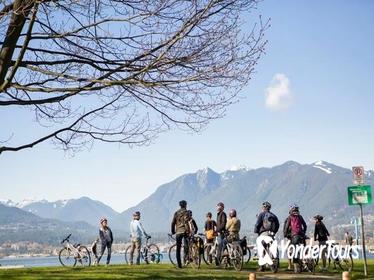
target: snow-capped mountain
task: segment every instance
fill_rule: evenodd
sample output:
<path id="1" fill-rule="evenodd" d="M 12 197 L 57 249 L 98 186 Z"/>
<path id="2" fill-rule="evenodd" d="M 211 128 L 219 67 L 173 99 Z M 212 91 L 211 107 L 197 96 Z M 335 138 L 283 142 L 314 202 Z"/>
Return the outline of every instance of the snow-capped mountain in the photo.
<path id="1" fill-rule="evenodd" d="M 209 168 L 192 173 L 183 175 L 168 183 L 161 186 L 150 196 L 135 206 L 123 212 L 119 220 L 129 221 L 133 212 L 137 210 L 142 212 L 142 219 L 144 224 L 154 231 L 169 231 L 170 223 L 173 213 L 178 207 L 178 201 L 184 199 L 188 201 L 188 208 L 192 210 L 195 218 L 199 225 L 202 225 L 207 212 L 214 213 L 216 204 L 221 200 L 225 203 L 227 211 L 231 208 L 235 208 L 240 214 L 243 229 L 252 229 L 258 212 L 263 201 L 269 201 L 273 204 L 273 208 L 281 220 L 288 214 L 288 205 L 295 203 L 299 204 L 306 219 L 312 220 L 313 215 L 318 213 L 326 217 L 326 222 L 332 227 L 346 222 L 347 218 L 354 214 L 356 209 L 347 205 L 347 186 L 352 185 L 352 170 L 323 161 L 318 161 L 311 164 L 301 164 L 294 161 L 289 161 L 270 168 L 263 168 L 251 169 L 241 168 L 218 173 Z M 365 182 L 374 185 L 374 172 L 367 171 Z M 368 206 L 368 212 L 374 207 Z"/>
<path id="2" fill-rule="evenodd" d="M 0 204 L 13 207 L 16 207 L 36 215 L 43 218 L 56 219 L 62 221 L 83 221 L 93 225 L 97 226 L 100 218 L 105 217 L 112 220 L 118 216 L 119 214 L 111 208 L 103 203 L 102 202 L 93 200 L 87 197 L 82 197 L 78 199 L 60 200 L 52 202 L 46 201 L 48 200 L 25 199 L 17 203 L 7 199 L 0 200 Z"/>

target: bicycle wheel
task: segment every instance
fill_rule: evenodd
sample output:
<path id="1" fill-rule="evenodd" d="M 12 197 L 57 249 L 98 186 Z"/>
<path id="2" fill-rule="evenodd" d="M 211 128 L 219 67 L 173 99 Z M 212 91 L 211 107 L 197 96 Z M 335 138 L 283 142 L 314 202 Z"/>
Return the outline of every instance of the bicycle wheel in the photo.
<path id="1" fill-rule="evenodd" d="M 130 245 L 128 246 L 127 247 L 125 251 L 125 260 L 126 264 L 129 264 L 130 262 L 130 251 L 132 246 Z"/>
<path id="2" fill-rule="evenodd" d="M 169 259 L 172 264 L 177 267 L 178 266 L 176 256 L 176 244 L 172 245 L 169 249 L 168 256 L 169 254 Z M 181 250 L 183 250 L 182 248 L 184 247 L 182 247 Z"/>
<path id="3" fill-rule="evenodd" d="M 252 256 L 251 255 L 251 251 L 249 247 L 247 245 L 247 253 L 245 257 L 245 262 L 248 263 L 250 262 L 248 261 L 250 261 Z"/>
<path id="4" fill-rule="evenodd" d="M 147 248 L 147 252 L 145 256 L 144 257 L 146 261 L 146 263 L 150 263 L 157 264 L 160 262 L 160 251 L 157 245 L 155 244 L 149 244 Z"/>
<path id="5" fill-rule="evenodd" d="M 73 252 L 71 252 L 71 250 L 67 248 L 64 248 L 60 250 L 59 255 L 59 260 L 62 266 L 67 267 L 73 267 L 75 266 L 77 261 L 75 257 L 74 256 Z"/>
<path id="6" fill-rule="evenodd" d="M 243 264 L 243 255 L 242 248 L 239 246 L 241 245 L 233 245 L 233 251 L 231 256 L 230 257 L 230 261 L 233 266 L 234 266 L 235 270 L 239 271 L 242 270 Z"/>
<path id="7" fill-rule="evenodd" d="M 350 258 L 346 258 L 342 259 L 339 260 L 338 265 L 343 271 L 347 271 L 351 272 L 353 268 L 353 260 L 350 256 Z"/>
<path id="8" fill-rule="evenodd" d="M 305 261 L 305 265 L 308 272 L 314 273 L 315 271 L 315 266 L 316 268 L 315 261 L 316 260 L 314 260 L 310 258 L 311 259 L 306 259 Z"/>
<path id="9" fill-rule="evenodd" d="M 198 244 L 193 243 L 191 247 L 190 245 L 190 249 L 189 253 L 191 266 L 196 269 L 199 269 L 201 264 L 201 256 L 199 248 L 197 245 Z"/>
<path id="10" fill-rule="evenodd" d="M 213 245 L 212 243 L 205 243 L 204 246 L 203 259 L 206 264 L 209 265 L 213 264 L 213 260 L 214 260 L 212 249 Z"/>
<path id="11" fill-rule="evenodd" d="M 78 251 L 79 252 L 79 256 L 77 257 L 77 261 L 80 265 L 85 266 L 90 266 L 91 264 L 91 258 L 89 250 L 84 246 L 79 246 Z"/>

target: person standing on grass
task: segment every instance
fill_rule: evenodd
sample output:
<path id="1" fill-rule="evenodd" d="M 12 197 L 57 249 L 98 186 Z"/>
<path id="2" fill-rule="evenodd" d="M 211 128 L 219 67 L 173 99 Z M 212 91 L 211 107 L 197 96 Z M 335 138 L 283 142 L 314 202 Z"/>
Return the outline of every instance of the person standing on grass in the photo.
<path id="1" fill-rule="evenodd" d="M 101 250 L 100 255 L 97 260 L 98 265 L 105 251 L 106 248 L 107 250 L 107 256 L 106 265 L 109 265 L 111 257 L 111 251 L 113 240 L 113 235 L 111 230 L 108 225 L 107 219 L 103 217 L 100 221 L 101 226 L 99 230 L 99 234 L 101 243 Z"/>
<path id="2" fill-rule="evenodd" d="M 172 234 L 176 234 L 176 256 L 178 267 L 178 268 L 182 268 L 181 255 L 181 251 L 182 241 L 184 245 L 184 260 L 188 253 L 188 245 L 187 241 L 189 229 L 189 215 L 187 209 L 187 203 L 184 199 L 179 202 L 180 209 L 175 212 L 173 218 L 171 225 L 171 232 Z"/>
<path id="3" fill-rule="evenodd" d="M 136 249 L 136 265 L 140 265 L 140 252 L 142 243 L 142 239 L 143 235 L 147 238 L 151 238 L 150 237 L 145 231 L 141 223 L 140 224 L 140 219 L 141 215 L 139 211 L 137 211 L 133 213 L 133 219 L 130 224 L 131 242 L 130 259 L 130 263 L 128 264 L 132 265 L 133 263 L 134 252 Z M 149 260 L 145 260 L 146 262 Z"/>
<path id="4" fill-rule="evenodd" d="M 314 237 L 314 241 L 318 241 L 319 243 L 320 248 L 324 248 L 322 254 L 322 261 L 323 265 L 321 269 L 323 271 L 327 271 L 326 262 L 326 253 L 327 255 L 326 243 L 330 235 L 325 225 L 322 221 L 324 217 L 320 215 L 316 215 L 313 217 L 315 221 Z"/>
<path id="5" fill-rule="evenodd" d="M 216 262 L 217 266 L 219 261 L 220 260 L 223 248 L 223 242 L 225 235 L 226 230 L 227 216 L 225 212 L 224 211 L 224 204 L 223 202 L 219 202 L 216 207 L 217 211 L 217 217 L 216 221 L 217 229 L 217 239 L 218 245 Z"/>
<path id="6" fill-rule="evenodd" d="M 208 212 L 206 216 L 206 218 L 207 218 L 205 223 L 204 230 L 206 238 L 206 242 L 209 243 L 213 243 L 216 231 L 217 226 L 215 221 L 212 218 L 212 213 L 210 212 Z"/>

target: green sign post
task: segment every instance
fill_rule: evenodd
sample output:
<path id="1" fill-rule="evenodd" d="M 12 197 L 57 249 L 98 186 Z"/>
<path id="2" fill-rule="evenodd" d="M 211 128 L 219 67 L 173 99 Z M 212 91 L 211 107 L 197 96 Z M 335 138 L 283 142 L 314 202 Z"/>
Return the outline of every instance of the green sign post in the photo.
<path id="1" fill-rule="evenodd" d="M 366 277 L 367 275 L 367 264 L 366 255 L 365 244 L 364 227 L 363 212 L 362 205 L 372 204 L 372 199 L 371 186 L 369 185 L 356 185 L 354 186 L 349 186 L 348 189 L 348 201 L 349 205 L 359 205 L 360 207 L 361 229 L 361 235 L 363 252 L 364 262 L 364 273 Z"/>
<path id="2" fill-rule="evenodd" d="M 349 205 L 369 204 L 371 204 L 372 200 L 371 186 L 369 185 L 359 185 L 355 186 L 349 186 L 348 189 L 348 201 Z"/>

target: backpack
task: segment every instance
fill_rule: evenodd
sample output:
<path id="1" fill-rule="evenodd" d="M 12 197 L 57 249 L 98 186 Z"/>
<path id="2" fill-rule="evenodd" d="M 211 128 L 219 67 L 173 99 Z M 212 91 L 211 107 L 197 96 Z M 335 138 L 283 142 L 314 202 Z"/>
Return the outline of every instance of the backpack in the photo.
<path id="1" fill-rule="evenodd" d="M 302 228 L 302 224 L 301 217 L 298 215 L 292 215 L 291 214 L 290 219 L 291 235 L 294 236 L 298 235 L 302 235 L 303 233 Z"/>
<path id="2" fill-rule="evenodd" d="M 276 227 L 276 223 L 275 222 L 277 218 L 276 217 L 273 213 L 269 212 L 265 212 L 263 219 L 263 229 L 266 231 L 270 231 L 275 232 L 277 231 Z"/>
<path id="3" fill-rule="evenodd" d="M 183 209 L 178 211 L 176 217 L 176 226 L 179 228 L 184 228 L 185 232 L 187 232 L 189 231 L 189 227 L 188 214 L 187 210 Z"/>

